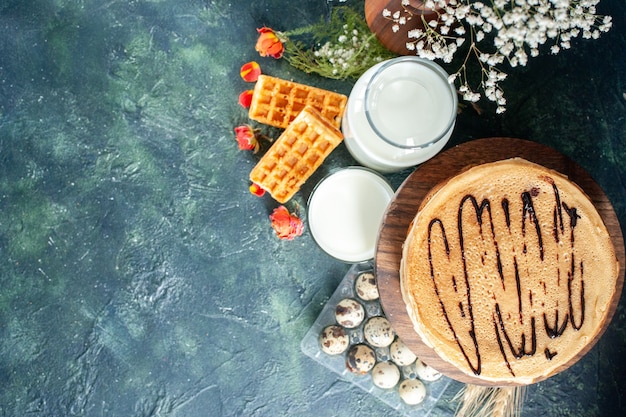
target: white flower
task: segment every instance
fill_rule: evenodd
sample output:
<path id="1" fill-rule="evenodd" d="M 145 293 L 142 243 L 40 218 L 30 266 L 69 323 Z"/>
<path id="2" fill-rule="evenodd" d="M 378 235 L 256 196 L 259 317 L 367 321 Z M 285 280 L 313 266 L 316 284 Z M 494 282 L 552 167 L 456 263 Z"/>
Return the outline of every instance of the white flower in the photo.
<path id="1" fill-rule="evenodd" d="M 407 34 L 409 39 L 417 39 L 421 37 L 423 33 L 424 32 L 420 29 L 413 29 L 409 31 L 408 32 Z"/>
<path id="2" fill-rule="evenodd" d="M 477 90 L 482 90 L 486 99 L 497 104 L 496 113 L 505 112 L 506 100 L 499 85 L 508 75 L 500 67 L 506 63 L 512 68 L 527 65 L 529 59 L 539 56 L 545 44 L 550 43 L 549 53 L 558 54 L 561 50 L 571 48 L 572 40 L 579 37 L 586 39 L 596 39 L 612 28 L 612 17 L 596 15 L 597 0 L 425 0 L 424 7 L 438 10 L 437 16 L 426 23 L 424 28 L 408 28 L 406 48 L 422 58 L 450 63 L 461 49 L 466 56 L 459 60 L 461 67 L 450 78 L 450 82 L 455 82 L 464 99 L 472 102 L 480 100 L 481 95 Z M 402 10 L 393 12 L 386 8 L 381 12 L 384 17 L 392 22 L 391 30 L 397 32 L 412 19 L 421 21 L 422 15 L 414 15 L 409 0 L 401 0 Z M 472 88 L 467 78 L 467 66 L 474 58 L 482 74 L 476 89 Z M 460 49 L 465 43 L 469 43 L 468 47 Z M 357 46 L 356 38 L 353 43 Z"/>
<path id="3" fill-rule="evenodd" d="M 471 102 L 475 102 L 479 101 L 481 96 L 480 95 L 479 93 L 473 92 L 470 90 L 469 90 L 463 94 L 463 99 L 466 101 Z"/>

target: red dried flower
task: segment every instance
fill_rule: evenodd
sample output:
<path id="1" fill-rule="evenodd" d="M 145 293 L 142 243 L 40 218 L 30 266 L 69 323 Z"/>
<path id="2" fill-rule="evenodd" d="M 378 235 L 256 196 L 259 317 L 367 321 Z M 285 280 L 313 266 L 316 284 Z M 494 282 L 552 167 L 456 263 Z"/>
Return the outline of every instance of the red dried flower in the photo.
<path id="1" fill-rule="evenodd" d="M 256 82 L 260 74 L 261 76 L 261 69 L 258 63 L 254 61 L 252 61 L 243 65 L 240 70 L 240 74 L 243 80 L 247 82 Z"/>
<path id="2" fill-rule="evenodd" d="M 259 143 L 257 139 L 255 130 L 251 126 L 247 125 L 242 125 L 234 128 L 237 143 L 240 150 L 254 150 L 255 154 L 259 148 Z"/>
<path id="3" fill-rule="evenodd" d="M 274 210 L 270 217 L 272 227 L 275 231 L 278 237 L 283 240 L 292 240 L 303 233 L 304 227 L 302 220 L 297 215 L 290 213 L 286 207 L 281 205 Z"/>
<path id="4" fill-rule="evenodd" d="M 252 194 L 258 196 L 258 197 L 262 197 L 265 193 L 266 192 L 262 187 L 255 183 L 254 183 L 250 185 L 249 190 Z"/>
<path id="5" fill-rule="evenodd" d="M 269 56 L 278 59 L 282 57 L 284 50 L 284 46 L 281 40 L 275 31 L 268 27 L 264 27 L 256 30 L 259 34 L 255 48 L 263 58 L 264 57 Z"/>
<path id="6" fill-rule="evenodd" d="M 238 101 L 241 106 L 245 108 L 249 108 L 251 104 L 253 95 L 253 90 L 246 90 L 239 95 L 239 97 Z"/>

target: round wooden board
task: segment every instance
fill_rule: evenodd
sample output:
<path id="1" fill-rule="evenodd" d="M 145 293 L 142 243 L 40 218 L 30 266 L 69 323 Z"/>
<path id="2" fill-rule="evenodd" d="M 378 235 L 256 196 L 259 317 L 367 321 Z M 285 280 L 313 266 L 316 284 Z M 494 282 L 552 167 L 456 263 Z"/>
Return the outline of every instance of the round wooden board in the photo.
<path id="1" fill-rule="evenodd" d="M 467 375 L 452 365 L 442 360 L 432 349 L 425 345 L 417 334 L 407 313 L 400 289 L 399 267 L 402 255 L 402 247 L 410 224 L 413 219 L 422 200 L 431 188 L 469 166 L 516 157 L 520 157 L 552 169 L 564 174 L 581 187 L 594 203 L 611 235 L 620 265 L 617 287 L 606 322 L 598 335 L 587 347 L 568 363 L 561 367 L 557 372 L 567 369 L 591 349 L 604 332 L 615 312 L 622 291 L 626 261 L 623 238 L 618 218 L 609 200 L 598 184 L 593 180 L 587 172 L 564 155 L 549 147 L 526 140 L 509 138 L 486 138 L 472 141 L 453 147 L 421 165 L 402 183 L 387 210 L 380 230 L 374 266 L 383 310 L 399 336 L 417 356 L 447 376 L 462 382 L 480 385 L 495 385 L 478 377 Z"/>
<path id="2" fill-rule="evenodd" d="M 399 55 L 416 55 L 415 50 L 407 48 L 407 40 L 410 40 L 409 32 L 416 29 L 423 30 L 426 21 L 436 20 L 441 11 L 435 11 L 425 6 L 425 1 L 419 0 L 409 0 L 407 5 L 402 6 L 397 0 L 365 0 L 364 5 L 364 12 L 366 21 L 370 30 L 374 33 L 381 44 L 391 51 Z M 404 23 L 399 25 L 395 23 L 393 19 L 384 16 L 383 11 L 388 9 L 392 12 L 398 12 L 406 19 Z"/>

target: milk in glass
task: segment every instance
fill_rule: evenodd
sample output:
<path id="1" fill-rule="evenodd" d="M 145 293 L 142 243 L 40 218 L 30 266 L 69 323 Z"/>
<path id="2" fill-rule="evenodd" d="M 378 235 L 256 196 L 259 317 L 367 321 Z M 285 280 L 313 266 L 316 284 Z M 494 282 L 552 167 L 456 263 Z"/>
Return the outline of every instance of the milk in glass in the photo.
<path id="1" fill-rule="evenodd" d="M 454 129 L 458 101 L 455 89 L 444 70 L 433 62 L 416 57 L 399 57 L 378 64 L 366 72 L 356 83 L 350 95 L 342 123 L 346 146 L 354 158 L 363 165 L 381 172 L 391 172 L 417 165 L 431 158 L 444 148 Z"/>
<path id="2" fill-rule="evenodd" d="M 393 190 L 387 181 L 378 174 L 368 169 L 360 167 L 350 167 L 338 171 L 327 177 L 318 184 L 309 198 L 307 212 L 309 228 L 314 239 L 321 248 L 330 255 L 342 261 L 353 263 L 367 261 L 374 257 L 379 229 L 386 209 L 394 194 Z"/>

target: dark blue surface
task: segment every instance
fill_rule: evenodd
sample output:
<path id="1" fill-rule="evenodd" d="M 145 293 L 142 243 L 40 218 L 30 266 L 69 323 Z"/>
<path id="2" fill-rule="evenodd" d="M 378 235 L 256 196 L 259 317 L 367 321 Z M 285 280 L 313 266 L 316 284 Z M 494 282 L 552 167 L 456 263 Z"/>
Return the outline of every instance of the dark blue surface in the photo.
<path id="1" fill-rule="evenodd" d="M 257 27 L 267 25 L 283 31 L 315 22 L 330 10 L 326 1 L 76 0 L 2 0 L 0 10 L 0 416 L 331 416 L 394 415 L 385 405 L 309 359 L 300 350 L 300 342 L 349 267 L 319 251 L 308 232 L 290 243 L 277 240 L 266 217 L 277 203 L 249 195 L 247 175 L 259 156 L 237 150 L 232 127 L 248 122 L 246 112 L 237 103 L 237 94 L 249 87 L 238 75 L 242 63 L 259 60 L 264 72 L 349 94 L 352 83 L 327 80 L 295 71 L 285 61 L 259 57 L 254 48 Z M 626 4 L 621 0 L 602 0 L 600 12 L 614 16 L 614 28 L 596 41 L 575 41 L 572 50 L 530 61 L 529 67 L 515 69 L 503 85 L 509 101 L 507 113 L 499 116 L 467 109 L 460 114 L 450 146 L 480 137 L 515 136 L 550 145 L 588 170 L 611 199 L 624 230 L 626 221 Z M 626 299 L 622 301 L 602 341 L 575 367 L 530 389 L 524 416 L 617 416 L 626 414 Z M 355 163 L 341 144 L 291 204 L 303 210 L 309 189 L 330 169 Z M 455 405 L 446 398 L 432 415 L 451 415 Z M 409 170 L 387 177 L 397 187 Z"/>

